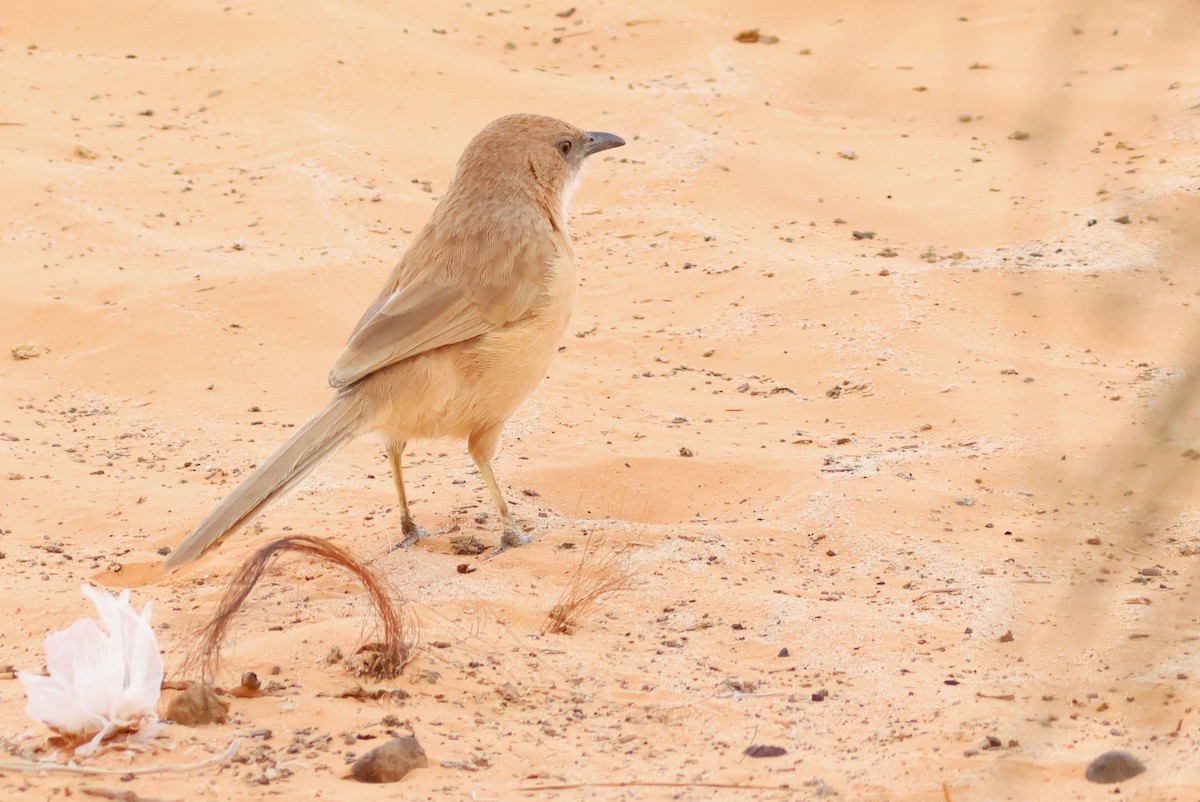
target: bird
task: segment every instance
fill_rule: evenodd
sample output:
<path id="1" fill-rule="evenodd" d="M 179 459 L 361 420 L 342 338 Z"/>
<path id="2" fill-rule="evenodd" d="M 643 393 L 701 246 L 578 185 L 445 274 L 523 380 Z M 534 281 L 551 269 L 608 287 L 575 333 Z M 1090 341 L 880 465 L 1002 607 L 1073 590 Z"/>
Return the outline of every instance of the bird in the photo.
<path id="1" fill-rule="evenodd" d="M 375 431 L 382 437 L 399 503 L 401 546 L 410 546 L 427 535 L 410 514 L 402 473 L 402 455 L 409 440 L 448 436 L 464 440 L 496 507 L 504 531 L 496 553 L 531 541 L 512 516 L 491 466 L 504 425 L 545 374 L 568 323 L 576 295 L 576 265 L 568 221 L 568 207 L 587 157 L 626 144 L 617 134 L 584 131 L 549 115 L 511 114 L 489 123 L 467 144 L 444 195 L 355 327 L 328 375 L 335 397 L 211 511 L 164 561 L 169 572 L 191 562 L 284 496 L 336 450 L 360 435 Z"/>

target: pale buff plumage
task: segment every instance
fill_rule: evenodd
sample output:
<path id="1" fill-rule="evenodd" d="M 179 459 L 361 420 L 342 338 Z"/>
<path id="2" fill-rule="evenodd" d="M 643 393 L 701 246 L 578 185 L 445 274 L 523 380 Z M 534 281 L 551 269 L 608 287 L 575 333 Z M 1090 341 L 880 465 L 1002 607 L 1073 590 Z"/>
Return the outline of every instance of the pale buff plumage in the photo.
<path id="1" fill-rule="evenodd" d="M 576 294 L 575 260 L 567 220 L 567 208 L 586 155 L 625 143 L 611 134 L 585 132 L 556 119 L 533 115 L 510 115 L 488 125 L 467 145 L 444 197 L 359 322 L 330 373 L 330 384 L 339 390 L 333 401 L 221 502 L 165 561 L 169 570 L 188 563 L 277 500 L 341 445 L 365 431 L 379 431 L 385 438 L 401 509 L 401 524 L 406 546 L 424 534 L 409 515 L 399 459 L 409 439 L 443 436 L 465 438 L 505 526 L 501 549 L 528 541 L 510 514 L 490 467 L 505 422 L 543 376 L 567 324 Z"/>

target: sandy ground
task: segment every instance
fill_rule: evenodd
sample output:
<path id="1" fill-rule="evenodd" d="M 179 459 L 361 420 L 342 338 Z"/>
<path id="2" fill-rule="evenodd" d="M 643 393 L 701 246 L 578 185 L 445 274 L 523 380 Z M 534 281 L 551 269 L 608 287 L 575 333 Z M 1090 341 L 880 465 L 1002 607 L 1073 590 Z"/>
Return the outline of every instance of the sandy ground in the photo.
<path id="1" fill-rule="evenodd" d="M 0 347 L 0 592 L 4 598 L 0 664 L 39 670 L 44 634 L 88 613 L 80 583 L 132 588 L 135 603 L 151 602 L 172 677 L 232 571 L 259 545 L 289 532 L 330 537 L 383 571 L 407 599 L 423 645 L 399 680 L 403 702 L 332 698 L 357 680 L 322 658 L 372 639 L 370 608 L 352 580 L 328 567 L 289 561 L 268 578 L 225 644 L 223 684 L 252 669 L 275 684 L 272 695 L 233 701 L 230 723 L 201 729 L 167 726 L 147 753 L 111 752 L 88 761 L 118 774 L 82 777 L 0 770 L 0 798 L 55 799 L 88 788 L 155 799 L 497 799 L 1194 800 L 1200 795 L 1197 576 L 1195 345 L 1200 14 L 1183 3 L 933 3 L 625 2 L 529 4 L 250 0 L 70 1 L 0 7 Z M 511 423 L 495 467 L 534 543 L 460 575 L 446 534 L 400 552 L 392 488 L 379 444 L 364 438 L 337 454 L 292 499 L 197 564 L 164 578 L 158 562 L 212 506 L 329 397 L 324 375 L 356 319 L 447 184 L 460 149 L 485 122 L 511 111 L 537 111 L 624 136 L 630 145 L 595 159 L 574 202 L 573 226 L 583 277 L 577 311 L 551 373 Z M 416 443 L 407 476 L 416 516 L 427 527 L 499 536 L 484 487 L 460 443 Z M 591 542 L 631 576 L 583 617 L 573 635 L 540 631 Z M 347 765 L 391 730 L 416 733 L 431 763 L 392 787 L 346 781 Z M 0 678 L 0 734 L 12 757 L 36 757 L 48 733 L 25 716 L 21 683 Z M 1148 772 L 1116 787 L 1085 783 L 1083 767 L 1101 751 L 1123 748 L 1141 757 Z M 239 763 L 121 781 L 126 768 L 200 760 L 243 738 Z M 747 757 L 750 745 L 782 746 L 779 757 Z M 735 42 L 750 27 L 779 41 Z"/>

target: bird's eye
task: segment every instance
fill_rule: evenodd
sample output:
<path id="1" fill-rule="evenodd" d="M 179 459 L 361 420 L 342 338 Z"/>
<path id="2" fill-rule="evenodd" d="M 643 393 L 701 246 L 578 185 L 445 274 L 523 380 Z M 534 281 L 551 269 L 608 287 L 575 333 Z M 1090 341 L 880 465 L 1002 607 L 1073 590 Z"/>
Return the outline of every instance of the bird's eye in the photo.
<path id="1" fill-rule="evenodd" d="M 558 143 L 557 149 L 564 157 L 570 154 L 572 147 L 572 142 L 569 140 L 563 140 Z"/>

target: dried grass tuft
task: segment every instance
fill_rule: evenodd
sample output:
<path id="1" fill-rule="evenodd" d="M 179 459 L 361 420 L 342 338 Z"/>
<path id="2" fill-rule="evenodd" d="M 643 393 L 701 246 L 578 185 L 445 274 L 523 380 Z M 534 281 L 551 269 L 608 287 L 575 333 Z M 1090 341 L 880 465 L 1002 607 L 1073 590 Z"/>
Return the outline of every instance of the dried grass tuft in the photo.
<path id="1" fill-rule="evenodd" d="M 610 546 L 605 544 L 603 537 L 593 539 L 590 534 L 580 561 L 570 581 L 549 613 L 540 630 L 545 633 L 571 634 L 582 620 L 603 597 L 631 587 L 634 576 L 628 565 L 628 559 L 632 549 L 631 545 Z"/>
<path id="2" fill-rule="evenodd" d="M 280 554 L 291 552 L 342 567 L 357 577 L 367 592 L 378 617 L 382 636 L 381 643 L 371 645 L 374 657 L 365 673 L 375 679 L 388 679 L 397 676 L 412 658 L 416 643 L 415 632 L 406 624 L 387 582 L 349 552 L 325 539 L 313 536 L 295 535 L 272 541 L 255 552 L 241 567 L 230 581 L 211 620 L 202 628 L 198 642 L 185 660 L 182 671 L 187 676 L 198 666 L 204 682 L 212 683 L 219 667 L 221 645 L 234 617 L 243 606 L 253 590 Z"/>

